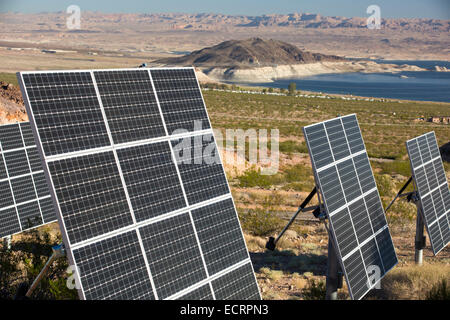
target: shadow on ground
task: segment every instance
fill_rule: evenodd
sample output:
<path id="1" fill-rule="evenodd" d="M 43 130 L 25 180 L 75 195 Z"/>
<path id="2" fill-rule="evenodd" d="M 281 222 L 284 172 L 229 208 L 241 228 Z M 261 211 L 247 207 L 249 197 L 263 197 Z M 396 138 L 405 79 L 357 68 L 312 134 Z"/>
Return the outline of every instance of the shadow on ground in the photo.
<path id="1" fill-rule="evenodd" d="M 296 272 L 302 274 L 308 272 L 318 276 L 323 276 L 326 274 L 327 260 L 327 256 L 310 253 L 304 253 L 296 254 L 292 251 L 288 250 L 282 251 L 270 251 L 255 253 L 250 253 L 250 255 L 255 271 L 259 272 L 261 268 L 268 268 L 273 270 L 277 270 L 289 273 L 293 273 Z"/>

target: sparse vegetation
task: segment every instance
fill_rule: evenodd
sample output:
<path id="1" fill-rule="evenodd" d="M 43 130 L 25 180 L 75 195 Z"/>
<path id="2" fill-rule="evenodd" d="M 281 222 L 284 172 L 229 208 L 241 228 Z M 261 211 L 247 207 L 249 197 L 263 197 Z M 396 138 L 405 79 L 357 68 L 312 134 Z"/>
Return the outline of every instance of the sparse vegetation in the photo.
<path id="1" fill-rule="evenodd" d="M 434 285 L 431 289 L 426 295 L 426 300 L 450 300 L 450 288 L 447 283 L 447 279 L 442 279 L 441 281 Z"/>
<path id="2" fill-rule="evenodd" d="M 448 279 L 450 272 L 450 266 L 446 263 L 437 263 L 430 260 L 430 263 L 426 263 L 422 266 L 414 265 L 394 268 L 382 281 L 381 290 L 375 290 L 371 292 L 371 297 L 382 299 L 428 299 L 430 294 L 435 298 L 442 297 L 445 293 L 441 292 L 443 288 L 442 279 Z M 447 284 L 445 284 L 445 290 L 448 292 Z"/>
<path id="3" fill-rule="evenodd" d="M 323 300 L 325 299 L 326 289 L 325 283 L 322 281 L 317 281 L 313 279 L 312 279 L 308 281 L 308 283 L 307 287 L 302 290 L 302 292 L 304 300 Z"/>
<path id="4" fill-rule="evenodd" d="M 278 128 L 280 132 L 280 171 L 274 176 L 262 177 L 256 167 L 234 177 L 235 197 L 244 230 L 250 251 L 255 254 L 254 261 L 260 285 L 264 289 L 263 298 L 268 299 L 323 299 L 325 292 L 324 284 L 326 263 L 326 232 L 318 222 L 297 221 L 291 229 L 296 231 L 285 235 L 278 244 L 276 252 L 266 252 L 264 247 L 268 236 L 273 236 L 280 231 L 287 221 L 280 218 L 287 212 L 289 217 L 314 186 L 313 174 L 301 127 L 337 116 L 353 113 L 357 113 L 377 183 L 384 206 L 388 204 L 411 175 L 410 167 L 404 141 L 429 131 L 435 130 L 440 146 L 450 140 L 447 126 L 412 122 L 419 115 L 427 116 L 450 109 L 448 104 L 420 102 L 381 102 L 345 101 L 335 98 L 327 99 L 220 92 L 206 91 L 205 97 L 214 128 L 225 129 L 249 128 L 264 129 Z M 368 299 L 426 299 L 427 294 L 443 278 L 449 278 L 449 250 L 444 250 L 438 257 L 432 257 L 429 248 L 425 249 L 429 263 L 420 268 L 411 265 L 414 255 L 414 236 L 416 213 L 416 206 L 402 199 L 397 201 L 388 213 L 387 217 L 401 263 L 387 275 L 382 284 L 382 290 L 375 290 L 369 294 Z M 283 194 L 281 202 L 274 201 L 271 209 L 267 195 L 275 189 Z M 340 299 L 348 298 L 345 287 L 339 292 Z M 444 163 L 445 170 L 450 173 L 450 163 Z M 260 230 L 256 225 L 262 225 L 264 230 Z M 287 89 L 277 91 L 286 94 Z M 280 227 L 271 227 L 278 222 Z M 405 192 L 413 190 L 411 185 Z"/>
<path id="5" fill-rule="evenodd" d="M 276 207 L 280 205 L 282 199 L 280 198 L 279 194 L 275 193 L 267 197 L 263 203 L 261 208 L 251 209 L 247 211 L 243 211 L 239 212 L 239 217 L 241 221 L 241 224 L 244 230 L 249 233 L 256 236 L 267 236 L 271 235 L 280 228 L 283 222 L 274 212 Z"/>
<path id="6" fill-rule="evenodd" d="M 2 81 L 6 83 L 9 83 L 14 85 L 18 85 L 18 82 L 16 74 L 12 73 L 0 73 L 0 81 Z"/>
<path id="7" fill-rule="evenodd" d="M 0 250 L 0 299 L 11 299 L 15 296 L 20 285 L 25 284 L 29 286 L 40 272 L 50 256 L 52 252 L 51 247 L 61 241 L 60 237 L 55 238 L 50 235 L 47 229 L 49 227 L 45 226 L 40 228 L 25 232 L 19 235 L 20 239 L 13 242 L 10 250 L 2 246 Z M 33 293 L 32 299 L 45 300 L 78 299 L 76 290 L 67 289 L 66 282 L 67 277 L 66 270 L 68 266 L 67 259 L 61 258 L 55 261 L 50 268 L 46 276 L 41 281 Z"/>

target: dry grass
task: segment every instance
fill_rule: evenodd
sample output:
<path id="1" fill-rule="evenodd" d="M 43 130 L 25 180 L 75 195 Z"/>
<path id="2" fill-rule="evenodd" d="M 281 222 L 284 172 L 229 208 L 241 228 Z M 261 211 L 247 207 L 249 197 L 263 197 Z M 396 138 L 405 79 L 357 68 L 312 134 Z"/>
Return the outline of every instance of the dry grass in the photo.
<path id="1" fill-rule="evenodd" d="M 421 300 L 426 299 L 426 294 L 431 290 L 433 286 L 439 283 L 443 279 L 450 279 L 450 263 L 426 263 L 422 266 L 416 266 L 416 265 L 394 268 L 382 281 L 382 290 L 372 292 L 371 297 L 383 299 L 408 300 Z"/>

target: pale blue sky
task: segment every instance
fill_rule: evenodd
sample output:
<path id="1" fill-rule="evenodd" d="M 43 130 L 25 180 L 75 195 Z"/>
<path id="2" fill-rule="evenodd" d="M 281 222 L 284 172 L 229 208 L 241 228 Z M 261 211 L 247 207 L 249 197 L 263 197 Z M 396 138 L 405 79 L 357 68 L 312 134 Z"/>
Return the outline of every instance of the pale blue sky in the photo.
<path id="1" fill-rule="evenodd" d="M 238 15 L 258 15 L 276 13 L 284 13 L 303 12 L 318 13 L 329 16 L 344 16 L 348 17 L 359 16 L 366 16 L 366 8 L 370 5 L 375 4 L 381 7 L 382 17 L 387 18 L 400 17 L 411 18 L 418 17 L 425 18 L 450 19 L 450 0 L 308 0 L 227 0 L 222 1 L 210 0 L 123 0 L 119 1 L 111 0 L 6 0 L 0 0 L 0 12 L 17 11 L 27 13 L 49 11 L 64 11 L 70 5 L 74 4 L 80 6 L 81 10 L 122 13 L 154 13 L 173 12 L 196 13 L 218 13 Z"/>

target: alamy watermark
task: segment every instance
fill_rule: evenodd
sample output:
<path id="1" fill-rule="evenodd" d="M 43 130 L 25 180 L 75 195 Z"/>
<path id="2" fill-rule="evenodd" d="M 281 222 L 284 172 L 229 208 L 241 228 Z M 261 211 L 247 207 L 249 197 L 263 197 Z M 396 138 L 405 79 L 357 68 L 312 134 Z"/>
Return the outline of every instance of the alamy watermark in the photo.
<path id="1" fill-rule="evenodd" d="M 71 5 L 66 9 L 66 13 L 70 15 L 66 18 L 66 25 L 69 30 L 76 30 L 81 29 L 81 10 L 79 6 L 75 5 Z"/>
<path id="2" fill-rule="evenodd" d="M 273 175 L 277 173 L 279 168 L 279 129 L 274 129 L 270 130 L 270 139 L 268 129 L 257 130 L 253 129 L 244 130 L 242 129 L 226 129 L 224 138 L 222 131 L 218 130 L 214 130 L 214 139 L 212 134 L 200 135 L 194 133 L 202 131 L 202 121 L 194 121 L 194 132 L 193 136 L 187 129 L 177 129 L 171 135 L 188 135 L 173 143 L 173 150 L 178 164 L 183 164 L 187 165 L 194 164 L 220 164 L 221 158 L 216 146 L 220 149 L 225 149 L 225 156 L 222 160 L 224 165 L 243 168 L 247 167 L 256 166 L 260 168 L 260 174 L 265 175 Z"/>
<path id="3" fill-rule="evenodd" d="M 71 265 L 67 268 L 66 273 L 69 275 L 66 281 L 66 284 L 67 288 L 71 290 L 76 289 L 78 290 L 81 289 L 81 284 L 79 283 L 79 279 L 78 274 L 79 276 L 79 271 L 77 267 L 73 265 Z"/>
<path id="4" fill-rule="evenodd" d="M 367 270 L 368 280 L 367 285 L 369 289 L 381 289 L 381 270 L 379 266 L 377 265 L 368 265 Z"/>
<path id="5" fill-rule="evenodd" d="M 377 30 L 381 29 L 381 8 L 377 5 L 371 5 L 367 8 L 366 13 L 370 15 L 367 19 L 367 28 L 371 30 L 373 30 L 377 29 Z"/>

